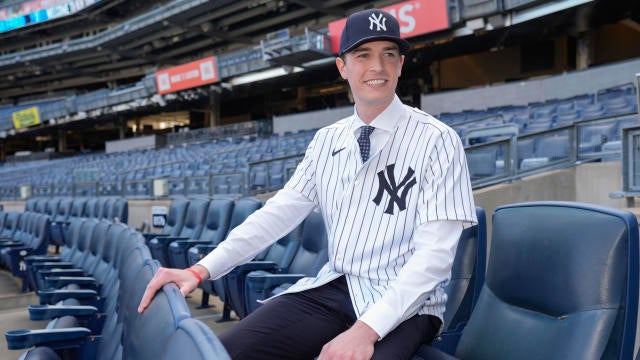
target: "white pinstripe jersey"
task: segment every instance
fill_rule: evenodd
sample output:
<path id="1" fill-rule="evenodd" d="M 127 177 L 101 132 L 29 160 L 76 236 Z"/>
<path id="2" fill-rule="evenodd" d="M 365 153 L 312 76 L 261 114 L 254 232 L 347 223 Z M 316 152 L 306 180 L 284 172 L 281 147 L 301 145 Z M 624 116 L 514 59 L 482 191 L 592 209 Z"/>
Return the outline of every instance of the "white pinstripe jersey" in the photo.
<path id="1" fill-rule="evenodd" d="M 348 117 L 318 131 L 308 148 L 305 157 L 286 186 L 297 191 L 318 205 L 325 220 L 329 242 L 329 260 L 316 277 L 302 279 L 286 292 L 295 292 L 319 286 L 345 274 L 356 314 L 359 317 L 382 296 L 413 253 L 413 233 L 417 226 L 428 221 L 455 220 L 471 224 L 476 221 L 474 205 L 464 150 L 459 138 L 454 130 L 427 114 L 401 104 L 395 128 L 380 150 L 372 154 L 367 162 L 362 164 L 357 143 L 351 126 L 355 116 Z M 446 283 L 440 283 L 429 295 L 425 304 L 417 312 L 421 314 L 431 314 L 442 318 L 446 301 L 443 287 Z"/>

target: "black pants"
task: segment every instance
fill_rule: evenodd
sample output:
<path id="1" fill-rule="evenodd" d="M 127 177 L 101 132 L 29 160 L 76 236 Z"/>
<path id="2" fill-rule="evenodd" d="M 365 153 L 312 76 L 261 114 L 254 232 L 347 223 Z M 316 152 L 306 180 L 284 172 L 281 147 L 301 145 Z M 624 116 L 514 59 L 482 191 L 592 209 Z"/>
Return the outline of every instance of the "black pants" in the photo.
<path id="1" fill-rule="evenodd" d="M 301 360 L 312 359 L 319 354 L 323 346 L 352 325 L 356 319 L 349 297 L 346 281 L 343 276 L 321 287 L 299 293 L 282 295 L 268 302 L 219 337 L 233 359 L 278 359 L 292 359 Z M 429 315 L 417 315 L 402 323 L 375 345 L 373 359 L 410 359 L 422 343 L 430 343 L 439 329 L 441 322 L 439 318 Z"/>

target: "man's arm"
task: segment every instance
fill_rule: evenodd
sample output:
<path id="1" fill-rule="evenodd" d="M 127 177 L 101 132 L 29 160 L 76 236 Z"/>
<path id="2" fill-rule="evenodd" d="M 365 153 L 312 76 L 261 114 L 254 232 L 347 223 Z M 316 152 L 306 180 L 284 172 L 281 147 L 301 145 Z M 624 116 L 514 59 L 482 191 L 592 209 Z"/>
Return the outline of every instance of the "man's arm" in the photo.
<path id="1" fill-rule="evenodd" d="M 285 187 L 267 202 L 264 207 L 250 215 L 242 224 L 230 232 L 227 238 L 215 249 L 190 269 L 200 275 L 200 279 L 188 270 L 160 268 L 147 287 L 137 310 L 141 313 L 147 308 L 156 292 L 165 284 L 171 282 L 176 283 L 184 297 L 197 288 L 201 279 L 218 278 L 229 272 L 236 266 L 252 259 L 256 255 L 292 230 L 315 208 L 316 204 L 293 189 Z"/>

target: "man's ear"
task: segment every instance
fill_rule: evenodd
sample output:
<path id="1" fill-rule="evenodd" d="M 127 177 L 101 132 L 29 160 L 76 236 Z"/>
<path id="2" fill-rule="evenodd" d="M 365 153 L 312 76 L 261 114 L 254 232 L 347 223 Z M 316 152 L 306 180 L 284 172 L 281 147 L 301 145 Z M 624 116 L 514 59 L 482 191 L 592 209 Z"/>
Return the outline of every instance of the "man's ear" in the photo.
<path id="1" fill-rule="evenodd" d="M 346 66 L 345 62 L 341 57 L 337 57 L 336 60 L 336 64 L 338 71 L 339 69 L 340 74 L 343 79 L 347 80 Z"/>

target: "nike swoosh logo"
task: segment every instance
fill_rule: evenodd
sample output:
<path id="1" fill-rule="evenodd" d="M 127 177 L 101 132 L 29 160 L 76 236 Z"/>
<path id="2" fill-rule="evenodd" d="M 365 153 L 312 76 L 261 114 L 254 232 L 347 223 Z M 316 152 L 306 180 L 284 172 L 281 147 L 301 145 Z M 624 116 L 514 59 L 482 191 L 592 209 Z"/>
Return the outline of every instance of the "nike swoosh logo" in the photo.
<path id="1" fill-rule="evenodd" d="M 338 154 L 340 152 L 346 148 L 347 147 L 342 147 L 344 148 L 341 148 L 337 150 L 333 150 L 332 152 L 332 156 L 334 156 Z"/>

